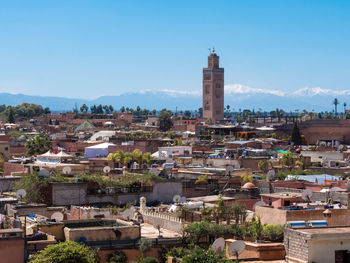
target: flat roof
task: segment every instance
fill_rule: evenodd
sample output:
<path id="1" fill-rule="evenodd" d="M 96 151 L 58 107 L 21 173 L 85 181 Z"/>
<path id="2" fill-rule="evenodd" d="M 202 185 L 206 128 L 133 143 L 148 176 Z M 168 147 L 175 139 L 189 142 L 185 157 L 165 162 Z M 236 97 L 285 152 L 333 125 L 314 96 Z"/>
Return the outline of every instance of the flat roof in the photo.
<path id="1" fill-rule="evenodd" d="M 298 231 L 308 234 L 340 234 L 349 233 L 350 235 L 350 227 L 326 227 L 324 228 L 312 228 L 298 229 Z"/>
<path id="2" fill-rule="evenodd" d="M 197 201 L 208 202 L 214 202 L 218 200 L 219 199 L 219 195 L 213 195 L 209 196 L 202 196 L 200 197 L 186 198 L 190 201 L 199 202 Z M 230 197 L 222 196 L 222 198 L 224 201 L 227 200 L 235 200 L 235 198 L 234 197 Z"/>
<path id="3" fill-rule="evenodd" d="M 350 227 L 321 227 L 317 228 L 311 228 L 293 229 L 289 229 L 292 231 L 296 231 L 301 234 L 305 236 L 306 239 L 313 240 L 346 240 L 344 239 L 350 240 Z"/>
<path id="4" fill-rule="evenodd" d="M 301 193 L 289 192 L 282 192 L 278 193 L 262 194 L 259 195 L 262 196 L 274 198 L 283 199 L 300 198 L 302 197 L 302 195 Z"/>

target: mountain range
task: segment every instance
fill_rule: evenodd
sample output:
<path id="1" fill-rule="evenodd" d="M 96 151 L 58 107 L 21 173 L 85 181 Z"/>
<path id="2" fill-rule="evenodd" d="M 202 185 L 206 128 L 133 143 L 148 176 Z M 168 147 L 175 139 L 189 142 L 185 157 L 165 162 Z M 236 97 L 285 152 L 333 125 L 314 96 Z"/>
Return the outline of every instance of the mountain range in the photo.
<path id="1" fill-rule="evenodd" d="M 78 109 L 84 103 L 90 106 L 95 104 L 112 105 L 116 110 L 123 106 L 134 108 L 138 106 L 152 110 L 165 108 L 173 110 L 195 110 L 201 107 L 202 102 L 201 91 L 187 91 L 165 90 L 147 90 L 130 93 L 125 93 L 114 96 L 102 96 L 92 100 L 85 99 L 58 97 L 51 97 L 4 93 L 0 93 L 0 104 L 11 105 L 17 105 L 25 102 L 39 104 L 45 107 L 49 107 L 52 111 L 59 112 L 70 111 L 77 105 Z M 338 105 L 338 111 L 342 111 L 344 101 L 350 106 L 350 90 L 335 90 L 323 89 L 319 87 L 306 87 L 290 92 L 286 92 L 278 90 L 270 90 L 253 88 L 239 84 L 225 85 L 225 105 L 230 105 L 230 110 L 249 109 L 268 111 L 278 108 L 287 111 L 292 111 L 299 110 L 332 111 L 334 108 L 333 102 L 334 98 L 338 98 L 340 105 Z"/>

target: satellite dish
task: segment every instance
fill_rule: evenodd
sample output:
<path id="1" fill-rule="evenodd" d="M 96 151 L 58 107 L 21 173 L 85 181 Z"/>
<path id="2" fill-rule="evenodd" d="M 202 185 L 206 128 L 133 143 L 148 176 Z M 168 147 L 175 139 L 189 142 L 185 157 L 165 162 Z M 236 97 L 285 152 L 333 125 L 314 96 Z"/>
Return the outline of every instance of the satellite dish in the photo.
<path id="1" fill-rule="evenodd" d="M 217 239 L 216 239 L 212 245 L 212 249 L 218 254 L 222 254 L 224 250 L 225 246 L 225 239 L 221 237 Z"/>
<path id="2" fill-rule="evenodd" d="M 344 145 L 340 144 L 338 147 L 338 150 L 341 151 L 344 149 Z"/>
<path id="3" fill-rule="evenodd" d="M 255 203 L 253 207 L 254 212 L 256 208 L 258 206 L 262 206 L 262 207 L 266 206 L 266 203 L 264 201 L 260 201 L 256 203 Z"/>
<path id="4" fill-rule="evenodd" d="M 240 254 L 244 251 L 245 247 L 245 243 L 243 241 L 239 240 L 238 240 L 231 243 L 228 248 L 228 252 L 230 256 L 236 256 L 237 260 L 239 255 Z"/>
<path id="5" fill-rule="evenodd" d="M 26 191 L 24 189 L 20 189 L 16 191 L 16 197 L 21 199 L 25 197 L 26 195 Z"/>
<path id="6" fill-rule="evenodd" d="M 67 175 L 71 173 L 71 167 L 67 166 L 65 166 L 62 170 L 64 175 L 65 173 Z"/>
<path id="7" fill-rule="evenodd" d="M 173 197 L 173 201 L 176 203 L 179 203 L 181 199 L 181 196 L 180 195 L 176 195 Z"/>
<path id="8" fill-rule="evenodd" d="M 240 169 L 241 167 L 239 163 L 236 163 L 234 166 L 235 169 Z"/>
<path id="9" fill-rule="evenodd" d="M 45 169 L 41 169 L 38 173 L 38 176 L 45 177 L 49 177 L 50 176 L 50 172 L 49 171 Z"/>
<path id="10" fill-rule="evenodd" d="M 180 202 L 182 203 L 186 203 L 187 201 L 187 199 L 184 195 L 182 198 L 181 196 Z"/>
<path id="11" fill-rule="evenodd" d="M 268 171 L 267 175 L 267 179 L 268 181 L 272 181 L 273 180 L 275 175 L 275 171 L 272 169 Z"/>
<path id="12" fill-rule="evenodd" d="M 211 166 L 213 166 L 214 162 L 215 161 L 211 160 L 207 163 Z"/>
<path id="13" fill-rule="evenodd" d="M 350 181 L 348 181 L 346 185 L 346 188 L 349 193 L 350 191 Z"/>
<path id="14" fill-rule="evenodd" d="M 312 190 L 308 189 L 304 189 L 306 190 L 303 190 L 302 195 L 302 199 L 308 202 L 310 202 L 310 199 L 313 193 Z"/>
<path id="15" fill-rule="evenodd" d="M 111 170 L 112 169 L 108 166 L 106 166 L 103 168 L 103 172 L 106 174 L 108 174 Z"/>
<path id="16" fill-rule="evenodd" d="M 59 222 L 63 220 L 64 219 L 64 215 L 60 212 L 56 212 L 51 215 L 51 219 L 55 219 L 57 223 L 58 222 Z"/>

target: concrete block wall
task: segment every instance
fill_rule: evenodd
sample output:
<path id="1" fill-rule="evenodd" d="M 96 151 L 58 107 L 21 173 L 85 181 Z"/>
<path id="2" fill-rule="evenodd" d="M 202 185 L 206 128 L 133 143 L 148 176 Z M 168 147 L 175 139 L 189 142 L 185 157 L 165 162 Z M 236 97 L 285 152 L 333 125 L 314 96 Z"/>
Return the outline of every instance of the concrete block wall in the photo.
<path id="1" fill-rule="evenodd" d="M 306 235 L 291 229 L 286 228 L 284 234 L 284 245 L 286 252 L 286 256 L 289 257 L 300 259 L 306 261 L 308 260 L 309 256 L 309 243 Z"/>

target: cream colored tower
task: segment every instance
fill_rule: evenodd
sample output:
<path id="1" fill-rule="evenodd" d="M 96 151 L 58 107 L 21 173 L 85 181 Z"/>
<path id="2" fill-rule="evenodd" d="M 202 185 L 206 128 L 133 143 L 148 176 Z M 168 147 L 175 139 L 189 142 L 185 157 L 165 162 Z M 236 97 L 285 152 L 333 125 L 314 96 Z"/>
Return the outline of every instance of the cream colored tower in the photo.
<path id="1" fill-rule="evenodd" d="M 203 118 L 210 122 L 214 122 L 219 121 L 224 119 L 224 68 L 219 68 L 219 57 L 215 52 L 214 48 L 208 57 L 208 67 L 203 69 Z"/>

